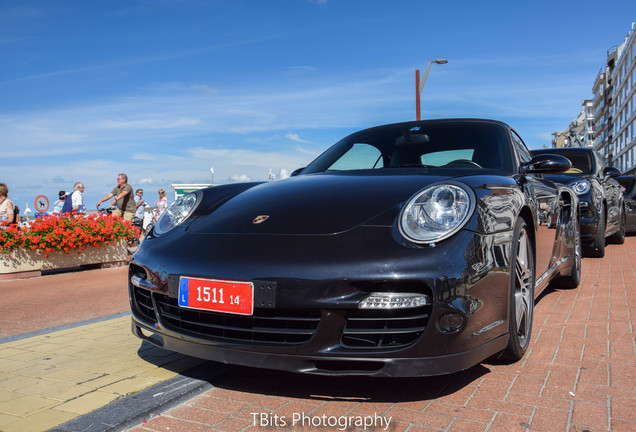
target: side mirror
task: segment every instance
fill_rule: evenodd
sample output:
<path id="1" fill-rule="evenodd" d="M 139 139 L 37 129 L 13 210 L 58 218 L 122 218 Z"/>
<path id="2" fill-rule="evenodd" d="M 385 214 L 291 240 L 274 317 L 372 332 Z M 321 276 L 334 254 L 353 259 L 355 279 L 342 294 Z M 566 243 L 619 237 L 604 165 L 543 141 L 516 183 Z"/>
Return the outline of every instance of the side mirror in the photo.
<path id="1" fill-rule="evenodd" d="M 570 160 L 563 156 L 555 154 L 543 153 L 545 154 L 539 154 L 533 157 L 531 161 L 521 166 L 521 174 L 528 174 L 535 173 L 540 174 L 559 174 L 569 170 L 572 166 Z"/>
<path id="2" fill-rule="evenodd" d="M 615 178 L 621 176 L 621 171 L 616 168 L 612 167 L 607 167 L 603 170 L 603 174 L 605 178 Z"/>
<path id="3" fill-rule="evenodd" d="M 294 177 L 299 175 L 304 169 L 305 167 L 301 168 L 299 168 L 293 171 L 290 175 L 290 177 Z"/>

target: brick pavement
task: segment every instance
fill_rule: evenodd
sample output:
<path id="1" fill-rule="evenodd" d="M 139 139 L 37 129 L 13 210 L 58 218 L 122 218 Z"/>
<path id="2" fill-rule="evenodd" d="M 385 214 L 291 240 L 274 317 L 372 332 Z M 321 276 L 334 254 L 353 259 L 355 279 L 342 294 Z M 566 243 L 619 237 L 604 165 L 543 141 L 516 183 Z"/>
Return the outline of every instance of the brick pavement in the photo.
<path id="1" fill-rule="evenodd" d="M 574 290 L 548 290 L 536 305 L 531 349 L 521 362 L 509 365 L 497 362 L 483 363 L 464 372 L 444 377 L 405 379 L 333 378 L 298 375 L 236 367 L 233 375 L 210 390 L 134 428 L 129 432 L 168 431 L 341 430 L 339 425 L 321 427 L 298 423 L 293 425 L 293 415 L 304 413 L 312 421 L 320 422 L 332 416 L 339 421 L 341 417 L 378 416 L 391 421 L 387 430 L 396 431 L 631 431 L 636 430 L 636 345 L 633 325 L 636 312 L 636 237 L 630 235 L 624 245 L 609 245 L 604 259 L 583 259 L 581 286 Z M 377 424 L 367 430 L 385 430 Z"/>

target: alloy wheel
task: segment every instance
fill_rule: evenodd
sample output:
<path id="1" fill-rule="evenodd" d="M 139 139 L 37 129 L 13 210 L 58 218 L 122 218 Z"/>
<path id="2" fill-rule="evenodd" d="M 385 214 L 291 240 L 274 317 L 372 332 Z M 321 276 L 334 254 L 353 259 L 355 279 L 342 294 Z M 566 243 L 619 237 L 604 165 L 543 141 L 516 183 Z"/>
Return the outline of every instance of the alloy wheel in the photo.
<path id="1" fill-rule="evenodd" d="M 532 254 L 530 241 L 525 228 L 523 228 L 520 233 L 515 266 L 515 290 L 514 294 L 516 327 L 520 347 L 525 347 L 528 342 L 528 338 L 531 330 L 533 309 L 534 295 L 532 287 L 533 272 L 531 254 Z"/>

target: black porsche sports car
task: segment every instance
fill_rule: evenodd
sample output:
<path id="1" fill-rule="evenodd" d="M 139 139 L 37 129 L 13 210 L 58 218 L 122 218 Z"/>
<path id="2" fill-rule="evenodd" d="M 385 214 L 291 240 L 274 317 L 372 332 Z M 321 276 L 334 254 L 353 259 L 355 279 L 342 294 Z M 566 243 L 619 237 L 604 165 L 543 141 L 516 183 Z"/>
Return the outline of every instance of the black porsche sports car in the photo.
<path id="1" fill-rule="evenodd" d="M 557 154 L 568 158 L 572 164 L 572 168 L 564 173 L 545 176 L 551 181 L 570 185 L 579 196 L 581 220 L 580 220 L 584 256 L 603 257 L 605 253 L 606 239 L 614 243 L 623 244 L 625 240 L 625 234 L 626 216 L 623 204 L 623 196 L 620 185 L 615 179 L 621 174 L 618 169 L 606 166 L 602 156 L 592 148 L 574 147 L 576 148 L 557 148 L 534 150 L 530 153 L 534 155 L 545 154 Z"/>
<path id="2" fill-rule="evenodd" d="M 521 358 L 529 347 L 535 299 L 551 280 L 575 288 L 580 280 L 581 262 L 577 196 L 571 188 L 542 179 L 540 175 L 568 170 L 571 162 L 557 154 L 532 157 L 522 140 L 508 125 L 497 121 L 473 119 L 446 119 L 385 125 L 358 132 L 344 138 L 291 178 L 274 182 L 231 184 L 201 190 L 181 197 L 164 212 L 131 260 L 129 283 L 133 334 L 165 349 L 230 364 L 327 375 L 416 376 L 444 374 L 462 370 L 500 353 L 513 362 Z"/>

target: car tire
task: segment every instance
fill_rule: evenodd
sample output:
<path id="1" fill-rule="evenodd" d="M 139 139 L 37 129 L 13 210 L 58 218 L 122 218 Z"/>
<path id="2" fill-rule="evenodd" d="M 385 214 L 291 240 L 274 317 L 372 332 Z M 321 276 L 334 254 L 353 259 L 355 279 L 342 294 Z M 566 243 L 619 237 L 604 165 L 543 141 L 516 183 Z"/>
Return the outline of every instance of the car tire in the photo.
<path id="1" fill-rule="evenodd" d="M 617 244 L 624 244 L 625 240 L 626 230 L 626 215 L 624 207 L 621 212 L 620 220 L 620 224 L 618 232 L 612 235 L 609 239 L 612 243 Z"/>
<path id="2" fill-rule="evenodd" d="M 507 361 L 518 361 L 523 357 L 527 350 L 530 343 L 534 306 L 535 270 L 535 257 L 529 234 L 527 225 L 523 219 L 519 219 L 516 223 L 511 246 L 509 316 L 509 338 L 508 345 L 501 356 Z"/>
<path id="3" fill-rule="evenodd" d="M 586 248 L 586 255 L 592 257 L 601 258 L 605 256 L 605 250 L 606 242 L 605 238 L 606 222 L 605 207 L 603 206 L 600 213 L 597 233 L 595 238 L 591 245 Z"/>
<path id="4" fill-rule="evenodd" d="M 574 234 L 575 238 L 574 253 L 574 260 L 570 275 L 557 279 L 557 283 L 559 288 L 573 289 L 578 287 L 580 283 L 581 277 L 582 250 L 581 239 L 580 222 L 575 218 L 574 225 Z"/>

